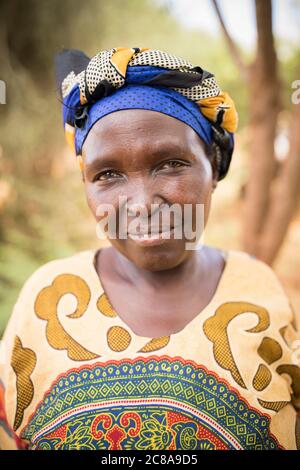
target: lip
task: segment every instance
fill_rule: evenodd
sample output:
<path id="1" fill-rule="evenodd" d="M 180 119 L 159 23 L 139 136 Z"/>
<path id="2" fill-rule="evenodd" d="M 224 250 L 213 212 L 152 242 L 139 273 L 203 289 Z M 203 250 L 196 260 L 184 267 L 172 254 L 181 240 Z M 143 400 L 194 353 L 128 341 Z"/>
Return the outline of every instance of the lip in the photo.
<path id="1" fill-rule="evenodd" d="M 171 236 L 174 232 L 174 228 L 171 228 L 171 229 L 167 231 L 163 231 L 155 233 L 149 234 L 132 234 L 128 233 L 129 238 L 133 240 L 133 242 L 140 246 L 144 247 L 155 246 L 161 245 L 167 242 L 171 239 Z M 165 235 L 168 234 L 167 238 L 163 238 L 163 235 Z"/>
<path id="2" fill-rule="evenodd" d="M 135 235 L 149 235 L 151 234 L 156 235 L 163 232 L 167 232 L 174 229 L 174 227 L 172 226 L 161 227 L 157 226 L 153 226 L 149 228 L 150 227 L 147 226 L 143 227 L 139 227 L 139 232 L 136 234 L 131 234 L 129 231 L 128 234 Z"/>

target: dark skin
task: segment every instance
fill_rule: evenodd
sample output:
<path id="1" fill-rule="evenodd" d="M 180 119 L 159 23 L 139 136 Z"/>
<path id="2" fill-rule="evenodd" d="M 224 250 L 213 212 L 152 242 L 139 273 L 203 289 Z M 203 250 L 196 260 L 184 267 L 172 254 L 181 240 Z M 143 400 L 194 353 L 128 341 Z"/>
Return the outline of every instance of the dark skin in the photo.
<path id="1" fill-rule="evenodd" d="M 123 110 L 108 115 L 96 122 L 86 138 L 83 148 L 83 178 L 89 207 L 97 220 L 96 210 L 99 204 L 112 203 L 118 213 L 118 199 L 120 195 L 126 196 L 129 204 L 135 204 L 150 211 L 151 204 L 175 204 L 205 204 L 205 225 L 208 219 L 212 193 L 217 183 L 217 176 L 214 165 L 207 158 L 203 143 L 194 130 L 184 123 L 164 114 L 146 110 Z M 139 246 L 133 239 L 127 239 L 110 239 L 111 247 L 100 249 L 96 259 L 96 269 L 105 291 L 113 307 L 118 315 L 136 335 L 147 337 L 158 337 L 179 332 L 206 307 L 214 295 L 226 264 L 220 250 L 205 245 L 201 250 L 185 250 L 186 239 L 170 239 L 158 246 Z"/>

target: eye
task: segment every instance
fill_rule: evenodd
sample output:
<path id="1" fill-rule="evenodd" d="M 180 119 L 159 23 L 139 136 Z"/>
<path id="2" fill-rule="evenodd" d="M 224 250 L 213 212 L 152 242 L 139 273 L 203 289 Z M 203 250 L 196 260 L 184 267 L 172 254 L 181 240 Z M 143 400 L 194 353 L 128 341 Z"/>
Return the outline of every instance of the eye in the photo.
<path id="1" fill-rule="evenodd" d="M 120 173 L 114 170 L 105 170 L 97 175 L 94 180 L 95 181 L 105 181 L 121 177 Z"/>
<path id="2" fill-rule="evenodd" d="M 164 169 L 170 169 L 177 168 L 181 167 L 186 166 L 186 163 L 178 160 L 171 160 L 164 163 L 160 166 L 159 170 Z"/>

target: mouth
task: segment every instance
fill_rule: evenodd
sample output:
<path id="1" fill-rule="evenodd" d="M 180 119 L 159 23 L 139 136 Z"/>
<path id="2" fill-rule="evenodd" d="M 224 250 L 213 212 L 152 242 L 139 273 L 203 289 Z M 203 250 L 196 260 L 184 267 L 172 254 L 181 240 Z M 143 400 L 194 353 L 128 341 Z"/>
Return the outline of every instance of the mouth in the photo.
<path id="1" fill-rule="evenodd" d="M 137 233 L 132 233 L 128 232 L 128 237 L 134 241 L 137 245 L 142 246 L 155 246 L 160 245 L 167 242 L 171 239 L 174 232 L 174 227 L 162 228 L 154 230 L 153 226 L 151 231 L 148 229 L 143 231 L 141 230 Z"/>
<path id="2" fill-rule="evenodd" d="M 172 230 L 173 228 L 174 230 L 174 226 L 167 225 L 165 226 L 152 226 L 147 225 L 143 226 L 139 226 L 139 230 L 134 232 L 132 232 L 128 231 L 128 234 L 133 235 L 155 235 L 161 233 L 167 232 Z"/>

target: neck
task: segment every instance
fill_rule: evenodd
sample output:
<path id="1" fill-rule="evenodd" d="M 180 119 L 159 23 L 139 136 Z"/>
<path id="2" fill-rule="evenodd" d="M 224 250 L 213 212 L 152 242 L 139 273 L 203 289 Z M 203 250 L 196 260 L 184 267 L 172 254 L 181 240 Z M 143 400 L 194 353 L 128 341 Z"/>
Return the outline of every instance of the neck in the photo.
<path id="1" fill-rule="evenodd" d="M 157 289 L 161 287 L 165 288 L 171 285 L 178 283 L 182 286 L 185 281 L 190 283 L 193 278 L 199 279 L 199 274 L 204 276 L 206 268 L 206 252 L 205 248 L 193 251 L 177 266 L 173 268 L 160 271 L 151 271 L 140 268 L 114 248 L 112 246 L 115 267 L 121 276 L 131 283 L 137 285 L 142 286 L 145 284 L 149 287 Z M 198 277 L 193 275 L 198 273 Z"/>

